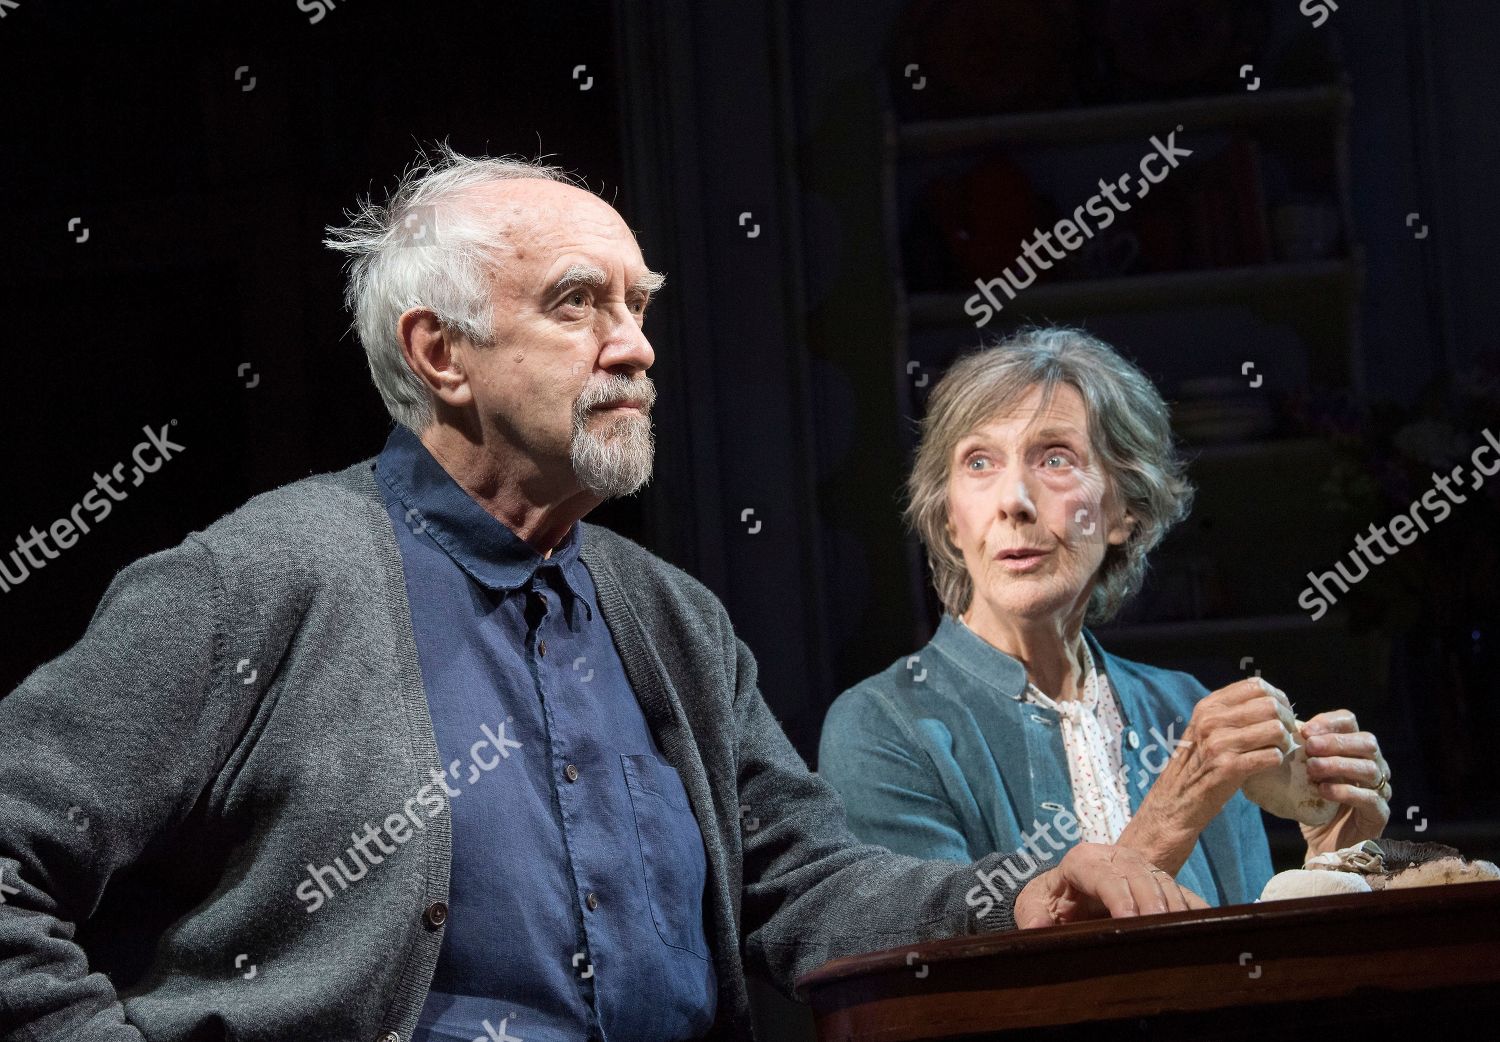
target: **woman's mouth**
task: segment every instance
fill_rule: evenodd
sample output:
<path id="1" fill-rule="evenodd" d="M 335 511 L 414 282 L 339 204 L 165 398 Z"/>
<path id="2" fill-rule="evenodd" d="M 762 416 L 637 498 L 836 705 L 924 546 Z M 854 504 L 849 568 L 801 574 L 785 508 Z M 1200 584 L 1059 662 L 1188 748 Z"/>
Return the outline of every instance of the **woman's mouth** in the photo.
<path id="1" fill-rule="evenodd" d="M 1001 551 L 994 557 L 1001 566 L 1012 572 L 1026 572 L 1039 568 L 1044 559 L 1050 551 L 1037 548 L 1021 547 Z"/>

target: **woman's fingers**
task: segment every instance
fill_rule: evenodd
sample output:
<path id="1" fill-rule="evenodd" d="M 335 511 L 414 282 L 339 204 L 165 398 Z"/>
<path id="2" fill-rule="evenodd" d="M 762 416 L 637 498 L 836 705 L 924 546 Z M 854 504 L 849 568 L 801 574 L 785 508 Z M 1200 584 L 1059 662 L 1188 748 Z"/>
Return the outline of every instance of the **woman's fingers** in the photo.
<path id="1" fill-rule="evenodd" d="M 1099 882 L 1095 895 L 1112 918 L 1130 917 L 1140 914 L 1138 897 L 1136 889 L 1127 875 L 1112 874 Z"/>
<path id="2" fill-rule="evenodd" d="M 1291 752 L 1292 744 L 1289 732 L 1282 726 L 1279 720 L 1272 719 L 1242 727 L 1221 727 L 1210 730 L 1197 742 L 1197 747 L 1204 756 L 1212 760 L 1227 754 L 1247 753 L 1258 750 L 1278 750 L 1282 753 Z M 1276 758 L 1271 765 L 1281 762 Z"/>
<path id="3" fill-rule="evenodd" d="M 1230 747 L 1236 750 L 1267 747 L 1279 748 L 1284 754 L 1293 748 L 1296 723 L 1295 715 L 1284 694 L 1260 678 L 1250 678 L 1216 692 L 1198 706 L 1200 711 L 1195 711 L 1195 740 L 1203 742 L 1218 734 L 1236 736 Z"/>
<path id="4" fill-rule="evenodd" d="M 1389 768 L 1374 735 L 1368 732 L 1332 731 L 1309 736 L 1305 743 L 1308 754 L 1308 775 L 1311 780 L 1324 783 L 1341 783 L 1372 790 L 1383 799 L 1389 799 L 1390 790 L 1387 786 L 1390 779 Z"/>
<path id="5" fill-rule="evenodd" d="M 1174 877 L 1162 871 L 1154 875 L 1160 884 L 1165 900 L 1165 910 L 1171 912 L 1186 911 L 1189 907 L 1185 896 L 1186 892 L 1177 882 Z"/>
<path id="6" fill-rule="evenodd" d="M 1053 908 L 1061 890 L 1067 886 L 1058 869 L 1051 869 L 1036 876 L 1025 884 L 1015 898 L 1013 911 L 1018 927 L 1025 929 L 1054 925 Z"/>
<path id="7" fill-rule="evenodd" d="M 1233 683 L 1214 692 L 1210 697 L 1225 705 L 1235 705 L 1263 697 L 1269 697 L 1289 708 L 1291 704 L 1285 693 L 1261 677 L 1251 677 Z"/>
<path id="8" fill-rule="evenodd" d="M 1374 760 L 1379 754 L 1378 741 L 1371 732 L 1338 733 L 1332 732 L 1315 734 L 1306 737 L 1304 744 L 1310 757 L 1333 757 L 1340 756 Z"/>
<path id="9" fill-rule="evenodd" d="M 1379 792 L 1366 787 L 1341 783 L 1323 783 L 1319 785 L 1319 793 L 1325 798 L 1352 809 L 1356 818 L 1367 826 L 1362 831 L 1373 830 L 1372 834 L 1360 838 L 1374 838 L 1383 828 L 1389 817 L 1389 806 L 1387 800 Z"/>
<path id="10" fill-rule="evenodd" d="M 1150 869 L 1134 889 L 1139 915 L 1186 911 L 1210 907 L 1205 900 L 1189 889 L 1180 885 L 1172 875 L 1161 869 Z"/>
<path id="11" fill-rule="evenodd" d="M 1208 907 L 1199 896 L 1181 887 L 1170 873 L 1151 864 L 1147 859 L 1128 847 L 1080 843 L 1067 852 L 1057 867 L 1031 880 L 1017 897 L 1015 909 L 1017 925 L 1029 928 L 1107 915 L 1118 918 Z"/>
<path id="12" fill-rule="evenodd" d="M 1304 723 L 1302 728 L 1304 736 L 1310 736 L 1335 732 L 1352 733 L 1359 730 L 1357 720 L 1353 712 L 1346 709 L 1337 709 L 1316 715 Z"/>
<path id="13" fill-rule="evenodd" d="M 1344 805 L 1373 809 L 1386 801 L 1377 791 L 1371 787 L 1343 782 L 1321 782 L 1318 786 L 1319 792 L 1325 798 Z"/>
<path id="14" fill-rule="evenodd" d="M 1138 915 L 1162 914 L 1169 910 L 1168 899 L 1163 885 L 1163 881 L 1175 888 L 1175 883 L 1172 877 L 1163 870 L 1149 869 L 1143 873 L 1133 874 L 1131 878 L 1132 888 Z"/>
<path id="15" fill-rule="evenodd" d="M 1178 883 L 1173 877 L 1166 876 L 1164 872 L 1156 877 L 1161 882 L 1167 905 L 1167 911 L 1176 912 L 1208 907 L 1207 903 L 1192 891 Z"/>
<path id="16" fill-rule="evenodd" d="M 1308 779 L 1321 783 L 1344 783 L 1376 790 L 1384 778 L 1384 769 L 1376 760 L 1341 756 L 1321 756 L 1309 758 L 1307 765 Z"/>
<path id="17" fill-rule="evenodd" d="M 1275 706 L 1278 720 L 1289 734 L 1297 734 L 1297 722 L 1295 713 L 1289 703 L 1277 700 Z"/>
<path id="18" fill-rule="evenodd" d="M 1268 696 L 1262 696 L 1223 707 L 1214 715 L 1213 720 L 1219 726 L 1245 727 L 1264 722 L 1278 723 L 1289 731 L 1294 730 L 1295 716 L 1292 710 L 1281 702 Z"/>

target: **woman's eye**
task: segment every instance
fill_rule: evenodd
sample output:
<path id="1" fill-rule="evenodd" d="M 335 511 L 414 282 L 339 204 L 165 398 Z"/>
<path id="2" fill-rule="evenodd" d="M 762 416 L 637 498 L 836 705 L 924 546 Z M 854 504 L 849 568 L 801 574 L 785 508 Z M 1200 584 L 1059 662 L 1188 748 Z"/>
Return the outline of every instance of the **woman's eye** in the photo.
<path id="1" fill-rule="evenodd" d="M 1054 452 L 1048 455 L 1044 461 L 1045 465 L 1052 469 L 1069 466 L 1071 465 L 1071 459 L 1066 454 Z"/>
<path id="2" fill-rule="evenodd" d="M 967 466 L 969 470 L 974 471 L 985 469 L 989 461 L 986 457 L 978 456 L 973 456 L 967 462 Z"/>

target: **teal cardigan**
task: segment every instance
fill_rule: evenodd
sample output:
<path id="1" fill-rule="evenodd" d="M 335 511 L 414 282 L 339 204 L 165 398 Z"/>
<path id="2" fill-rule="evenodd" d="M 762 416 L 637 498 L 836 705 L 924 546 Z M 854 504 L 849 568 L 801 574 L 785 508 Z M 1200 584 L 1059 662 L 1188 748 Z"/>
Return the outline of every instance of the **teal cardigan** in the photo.
<path id="1" fill-rule="evenodd" d="M 830 708 L 821 737 L 818 773 L 842 795 L 852 830 L 862 839 L 910 856 L 968 862 L 994 851 L 1018 850 L 1024 837 L 1074 805 L 1058 714 L 1022 699 L 1027 680 L 1023 666 L 946 614 L 929 645 L 843 693 Z M 1122 751 L 1133 815 L 1207 689 L 1192 676 L 1107 655 L 1090 632 L 1083 630 L 1097 666 L 1103 669 L 1119 702 L 1124 728 Z M 1204 830 L 1177 879 L 1214 906 L 1254 901 L 1273 872 L 1260 811 L 1238 791 Z M 1035 845 L 1055 864 L 1059 855 L 1039 835 Z"/>

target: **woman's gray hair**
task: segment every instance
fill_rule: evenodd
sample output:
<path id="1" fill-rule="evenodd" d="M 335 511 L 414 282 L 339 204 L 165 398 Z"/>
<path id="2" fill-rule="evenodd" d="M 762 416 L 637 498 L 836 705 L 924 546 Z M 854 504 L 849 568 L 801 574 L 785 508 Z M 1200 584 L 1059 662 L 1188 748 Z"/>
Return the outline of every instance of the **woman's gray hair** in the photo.
<path id="1" fill-rule="evenodd" d="M 947 613 L 965 612 L 975 591 L 963 559 L 948 537 L 948 488 L 953 454 L 960 439 L 1021 401 L 1033 386 L 1041 386 L 1044 409 L 1058 386 L 1067 384 L 1079 391 L 1085 405 L 1090 443 L 1119 502 L 1136 522 L 1123 545 L 1108 546 L 1090 597 L 1085 622 L 1106 622 L 1141 585 L 1148 554 L 1190 509 L 1194 492 L 1173 442 L 1167 406 L 1148 377 L 1104 342 L 1078 329 L 1028 328 L 995 345 L 967 355 L 952 366 L 934 388 L 922 426 L 914 466 L 907 483 L 906 518 L 926 549 L 936 591 Z"/>
<path id="2" fill-rule="evenodd" d="M 493 340 L 491 271 L 502 243 L 496 239 L 493 215 L 465 195 L 470 189 L 495 182 L 519 179 L 546 179 L 577 185 L 578 181 L 559 167 L 517 157 L 466 157 L 444 143 L 420 152 L 381 206 L 366 198 L 345 215 L 349 223 L 343 227 L 329 226 L 324 245 L 349 255 L 345 302 L 352 315 L 354 329 L 366 353 L 374 383 L 394 420 L 419 433 L 433 421 L 431 392 L 408 366 L 396 326 L 400 314 L 412 307 L 431 308 L 443 328 L 459 333 L 478 346 L 489 346 Z"/>

